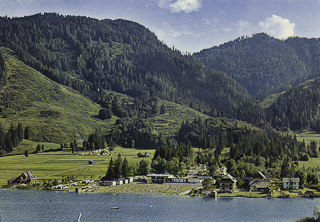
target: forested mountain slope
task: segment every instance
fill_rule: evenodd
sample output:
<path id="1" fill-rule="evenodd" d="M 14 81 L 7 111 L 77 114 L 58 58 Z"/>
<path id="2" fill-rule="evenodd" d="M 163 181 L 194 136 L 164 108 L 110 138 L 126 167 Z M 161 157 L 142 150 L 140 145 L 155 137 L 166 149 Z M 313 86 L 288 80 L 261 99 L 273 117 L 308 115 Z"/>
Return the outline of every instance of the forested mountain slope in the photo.
<path id="1" fill-rule="evenodd" d="M 320 91 L 319 87 L 320 83 L 320 79 L 319 77 L 308 81 L 296 87 L 294 87 L 279 95 L 277 99 L 273 102 L 271 106 L 266 108 L 266 114 L 267 118 L 271 120 L 272 125 L 280 129 L 290 128 L 292 130 L 309 129 L 320 131 L 320 117 L 319 113 L 320 105 Z"/>
<path id="2" fill-rule="evenodd" d="M 192 56 L 204 64 L 208 67 L 225 72 L 231 76 L 246 88 L 250 94 L 258 98 L 262 98 L 270 94 L 287 90 L 291 85 L 295 86 L 307 80 L 320 75 L 320 63 L 319 59 L 320 49 L 320 39 L 290 38 L 285 41 L 273 38 L 264 33 L 256 34 L 249 38 L 242 37 L 219 46 L 206 49 Z"/>
<path id="3" fill-rule="evenodd" d="M 186 105 L 201 111 L 207 111 L 215 114 L 220 113 L 230 116 L 234 116 L 238 106 L 244 102 L 251 99 L 246 90 L 229 76 L 222 72 L 210 70 L 195 62 L 189 56 L 182 56 L 180 52 L 169 48 L 158 40 L 156 36 L 143 26 L 133 22 L 122 20 L 99 20 L 76 16 L 64 16 L 49 13 L 19 18 L 0 18 L 0 44 L 14 50 L 22 61 L 59 83 L 69 86 L 103 105 L 106 100 L 103 95 L 104 90 L 110 90 L 129 95 L 143 102 L 155 97 Z"/>
<path id="4" fill-rule="evenodd" d="M 0 62 L 3 72 L 5 85 L 0 90 L 0 123 L 6 132 L 10 127 L 12 123 L 15 127 L 19 122 L 24 127 L 28 126 L 30 130 L 30 139 L 37 141 L 41 141 L 61 143 L 68 143 L 75 140 L 87 140 L 89 135 L 93 133 L 106 134 L 121 134 L 121 138 L 117 139 L 124 145 L 126 141 L 130 141 L 140 135 L 150 136 L 149 133 L 163 139 L 175 137 L 177 135 L 182 123 L 188 120 L 198 119 L 207 120 L 209 116 L 185 106 L 162 100 L 156 99 L 150 100 L 145 104 L 138 103 L 135 99 L 123 94 L 112 92 L 105 93 L 104 95 L 108 101 L 107 105 L 112 111 L 111 117 L 102 120 L 98 115 L 102 107 L 88 98 L 83 96 L 78 92 L 51 80 L 39 72 L 20 61 L 12 50 L 4 47 L 0 47 Z M 250 129 L 250 126 L 243 122 L 219 118 L 213 118 L 214 124 L 221 127 L 230 127 L 236 124 L 242 127 L 246 126 Z M 113 135 L 116 140 L 117 135 Z M 136 141 L 136 145 L 140 144 Z"/>

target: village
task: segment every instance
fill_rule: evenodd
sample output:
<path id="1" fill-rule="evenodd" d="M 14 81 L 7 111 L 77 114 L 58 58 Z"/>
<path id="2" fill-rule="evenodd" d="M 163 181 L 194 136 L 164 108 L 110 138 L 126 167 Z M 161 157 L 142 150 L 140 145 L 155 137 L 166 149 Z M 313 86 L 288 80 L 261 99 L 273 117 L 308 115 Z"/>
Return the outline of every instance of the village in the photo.
<path id="1" fill-rule="evenodd" d="M 296 177 L 285 177 L 280 180 L 263 174 L 260 170 L 252 177 L 245 177 L 242 179 L 244 184 L 241 189 L 237 187 L 237 180 L 227 172 L 227 167 L 222 167 L 217 172 L 217 177 L 189 175 L 185 177 L 179 177 L 169 174 L 158 174 L 152 173 L 145 175 L 137 176 L 126 178 L 120 178 L 116 180 L 108 180 L 103 177 L 98 181 L 88 179 L 76 181 L 77 180 L 61 181 L 51 181 L 50 187 L 46 181 L 40 179 L 31 172 L 27 171 L 18 176 L 7 180 L 7 187 L 22 189 L 33 188 L 57 191 L 61 190 L 80 193 L 83 192 L 111 192 L 144 193 L 180 194 L 188 194 L 194 196 L 219 197 L 234 197 L 238 196 L 243 197 L 279 197 L 283 198 L 294 197 L 318 197 L 319 195 L 317 191 L 310 189 L 303 189 L 299 186 L 300 178 Z"/>

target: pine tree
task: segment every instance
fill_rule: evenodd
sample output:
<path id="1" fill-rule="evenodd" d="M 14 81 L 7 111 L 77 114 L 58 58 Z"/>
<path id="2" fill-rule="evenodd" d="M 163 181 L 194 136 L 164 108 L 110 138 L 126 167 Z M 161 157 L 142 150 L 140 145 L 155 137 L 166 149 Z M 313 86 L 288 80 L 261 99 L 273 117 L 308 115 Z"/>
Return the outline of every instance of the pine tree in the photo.
<path id="1" fill-rule="evenodd" d="M 122 171 L 122 177 L 124 178 L 128 178 L 129 175 L 130 177 L 130 167 L 128 162 L 126 158 L 127 157 L 125 157 L 122 164 L 122 169 L 121 167 Z"/>
<path id="2" fill-rule="evenodd" d="M 118 156 L 118 157 L 115 162 L 114 167 L 114 175 L 115 179 L 121 178 L 122 174 L 122 160 L 120 152 Z"/>
<path id="3" fill-rule="evenodd" d="M 114 170 L 114 163 L 112 158 L 111 158 L 109 163 L 106 175 L 106 179 L 111 180 L 115 179 Z"/>

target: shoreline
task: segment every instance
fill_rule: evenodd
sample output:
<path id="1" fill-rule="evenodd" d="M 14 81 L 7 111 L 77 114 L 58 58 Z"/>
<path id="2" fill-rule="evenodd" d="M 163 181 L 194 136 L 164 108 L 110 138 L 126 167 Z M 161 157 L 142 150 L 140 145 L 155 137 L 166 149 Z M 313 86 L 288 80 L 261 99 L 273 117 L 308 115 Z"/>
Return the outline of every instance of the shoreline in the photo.
<path id="1" fill-rule="evenodd" d="M 4 186 L 0 187 L 0 189 L 22 189 L 26 190 L 30 189 L 35 190 L 54 191 L 75 192 L 76 194 L 76 189 L 80 189 L 79 193 L 114 193 L 137 194 L 143 194 L 166 195 L 173 195 L 182 196 L 187 195 L 195 197 L 201 197 L 216 198 L 208 195 L 203 192 L 199 193 L 195 193 L 189 194 L 194 189 L 200 188 L 203 186 L 199 185 L 163 184 L 142 184 L 129 184 L 113 186 L 94 186 L 86 188 L 83 186 L 72 187 L 68 189 L 54 189 L 38 188 L 34 186 L 14 186 L 16 187 Z M 313 190 L 314 194 L 311 196 L 305 196 L 302 191 L 311 189 L 305 189 L 303 190 L 288 192 L 282 194 L 279 192 L 272 193 L 272 195 L 270 195 L 247 191 L 237 191 L 233 193 L 217 193 L 216 197 L 229 198 L 241 197 L 248 198 L 300 198 L 320 198 L 320 192 Z M 83 192 L 82 189 L 86 189 Z"/>

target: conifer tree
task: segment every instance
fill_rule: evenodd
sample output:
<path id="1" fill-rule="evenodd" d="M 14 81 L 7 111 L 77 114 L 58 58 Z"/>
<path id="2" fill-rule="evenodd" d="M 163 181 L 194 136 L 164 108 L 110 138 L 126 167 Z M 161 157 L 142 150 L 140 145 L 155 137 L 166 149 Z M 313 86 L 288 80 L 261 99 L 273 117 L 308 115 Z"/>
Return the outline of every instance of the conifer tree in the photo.
<path id="1" fill-rule="evenodd" d="M 111 180 L 115 179 L 114 172 L 114 163 L 112 158 L 111 158 L 109 163 L 106 175 L 106 179 Z"/>
<path id="2" fill-rule="evenodd" d="M 129 175 L 130 177 L 130 167 L 128 162 L 126 158 L 126 156 L 123 161 L 121 170 L 122 172 L 122 177 L 124 178 L 128 178 Z"/>

